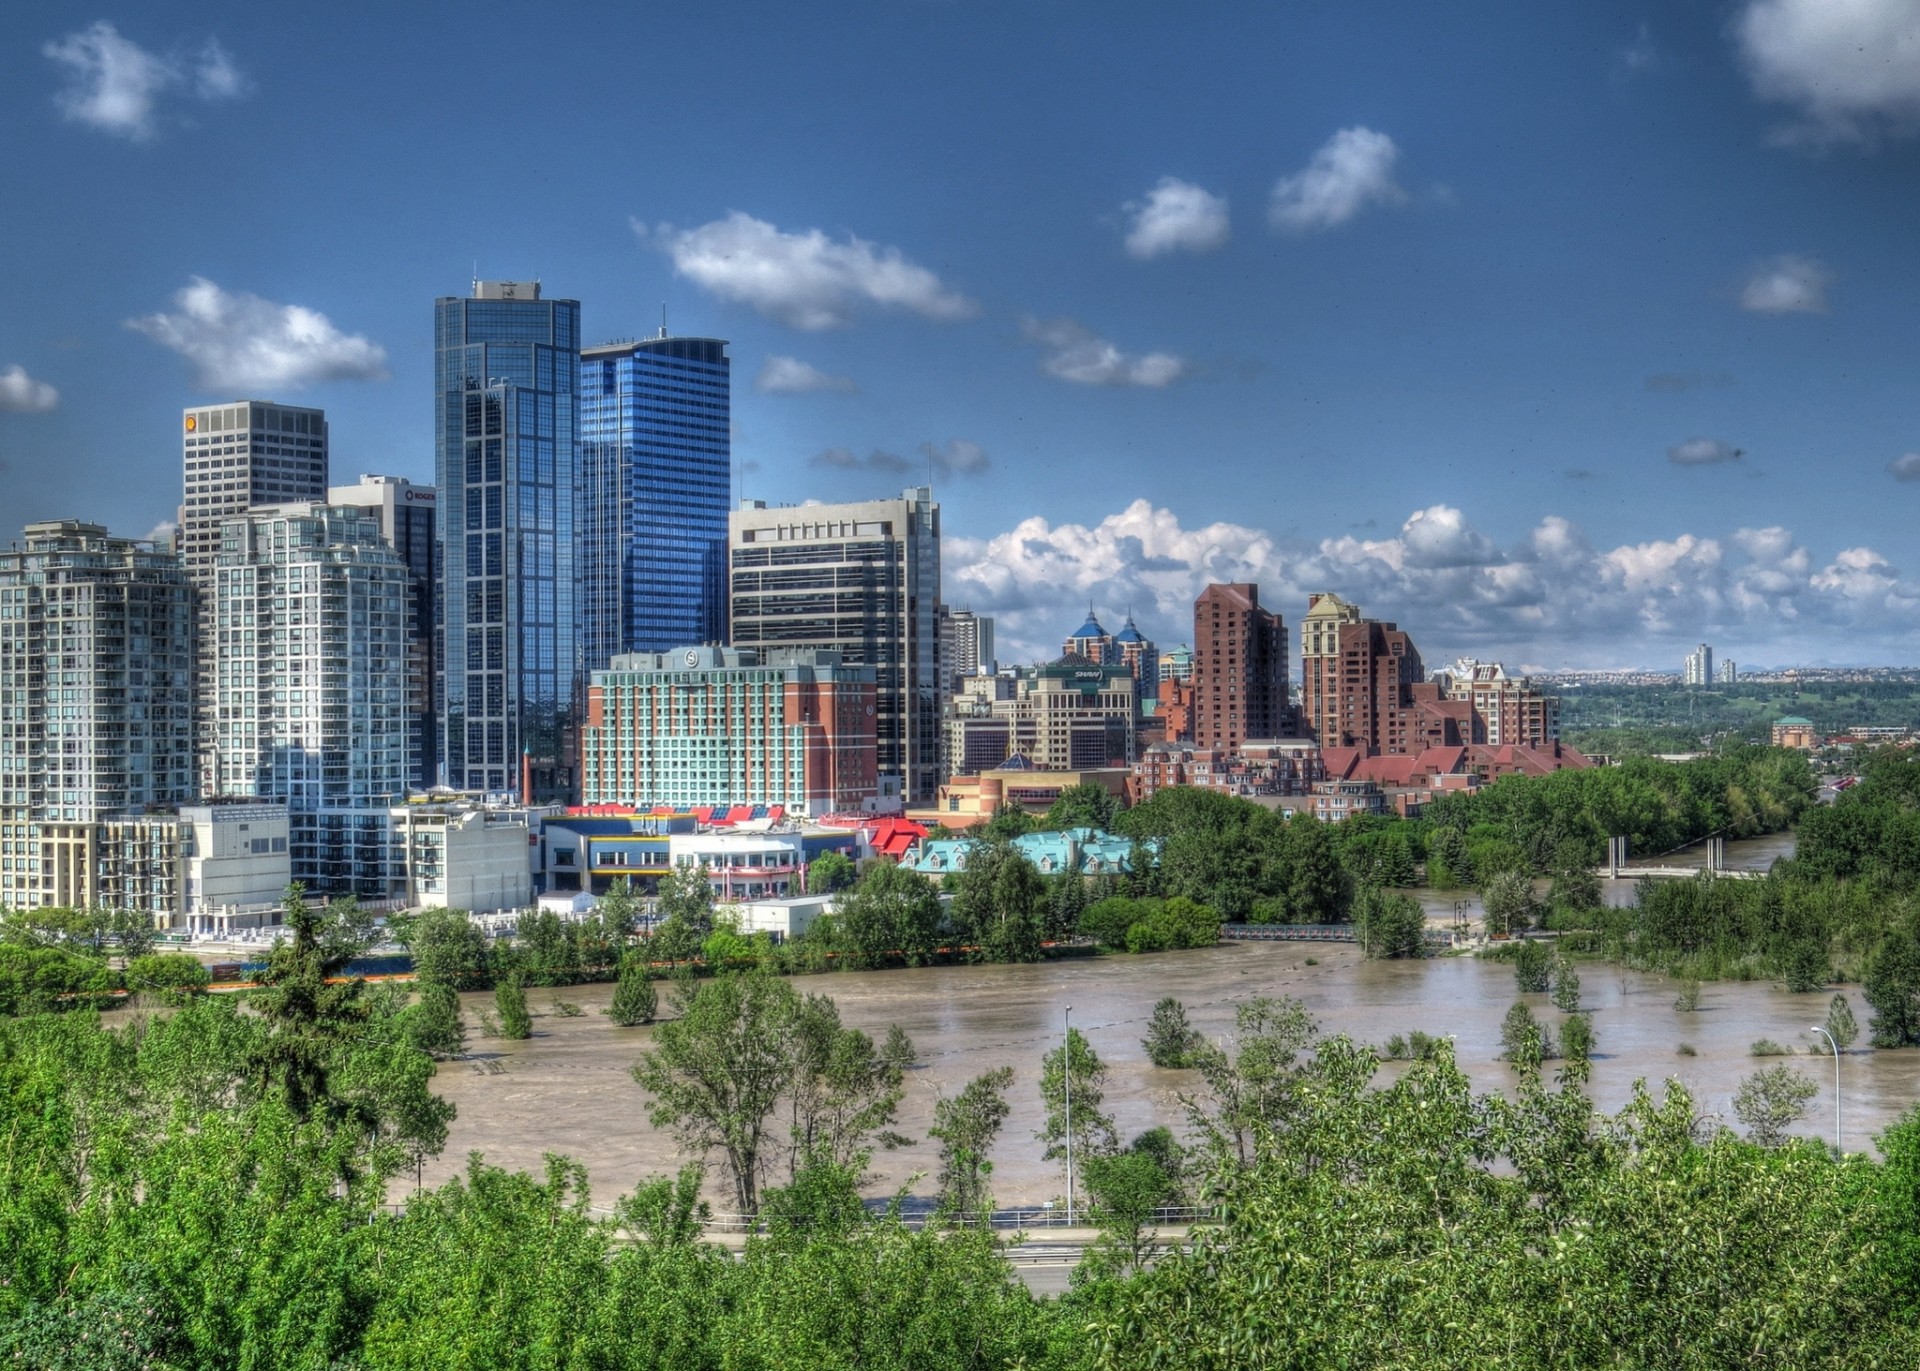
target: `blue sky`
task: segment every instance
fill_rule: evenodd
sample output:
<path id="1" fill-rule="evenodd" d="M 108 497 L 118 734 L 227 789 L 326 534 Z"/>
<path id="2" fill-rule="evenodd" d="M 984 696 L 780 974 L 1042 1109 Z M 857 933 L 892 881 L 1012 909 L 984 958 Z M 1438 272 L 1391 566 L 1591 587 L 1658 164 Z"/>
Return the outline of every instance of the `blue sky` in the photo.
<path id="1" fill-rule="evenodd" d="M 140 535 L 173 515 L 181 405 L 247 394 L 326 406 L 337 480 L 373 470 L 431 479 L 430 302 L 480 272 L 579 298 L 593 340 L 670 329 L 733 340 L 738 489 L 774 500 L 859 498 L 923 479 L 931 451 L 947 526 L 947 598 L 1000 616 L 1003 651 L 1054 650 L 1091 602 L 1171 643 L 1187 636 L 1192 593 L 1208 579 L 1255 579 L 1290 620 L 1329 587 L 1412 630 L 1430 659 L 1471 651 L 1533 666 L 1667 664 L 1702 637 L 1744 662 L 1920 662 L 1920 385 L 1914 229 L 1920 194 L 1920 0 L 1758 0 L 1630 5 L 888 3 L 672 5 L 15 6 L 0 53 L 0 255 L 10 276 L 0 320 L 0 522 L 79 515 Z"/>

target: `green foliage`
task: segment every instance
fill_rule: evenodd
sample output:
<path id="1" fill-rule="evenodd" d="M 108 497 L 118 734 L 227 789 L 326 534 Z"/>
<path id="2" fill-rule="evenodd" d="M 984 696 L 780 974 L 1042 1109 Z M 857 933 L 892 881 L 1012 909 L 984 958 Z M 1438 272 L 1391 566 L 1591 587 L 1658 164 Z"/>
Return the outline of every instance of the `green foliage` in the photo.
<path id="1" fill-rule="evenodd" d="M 1259 997 L 1237 1005 L 1235 1013 L 1235 1053 L 1207 1045 L 1197 1049 L 1193 1059 L 1207 1088 L 1203 1096 L 1183 1097 L 1190 1122 L 1219 1167 L 1248 1165 L 1259 1137 L 1266 1132 L 1288 1126 L 1300 1110 L 1298 1062 L 1317 1032 L 1313 1021 L 1301 1001 L 1288 997 Z"/>
<path id="2" fill-rule="evenodd" d="M 1863 996 L 1873 1011 L 1870 1039 L 1875 1047 L 1898 1047 L 1920 1042 L 1920 942 L 1905 928 L 1889 932 L 1867 961 L 1863 977 Z"/>
<path id="3" fill-rule="evenodd" d="M 463 911 L 440 908 L 422 911 L 400 935 L 412 957 L 417 978 L 423 983 L 437 982 L 459 990 L 483 988 L 489 980 L 489 949 L 486 935 Z"/>
<path id="4" fill-rule="evenodd" d="M 1003 843 L 1036 831 L 1040 828 L 1040 822 L 1018 805 L 1011 802 L 1001 804 L 994 814 L 980 831 L 980 836 L 989 843 Z"/>
<path id="5" fill-rule="evenodd" d="M 714 898 L 708 867 L 701 865 L 679 867 L 659 879 L 657 905 L 658 923 L 649 941 L 650 954 L 672 962 L 690 960 L 700 955 L 703 946 L 714 930 Z"/>
<path id="6" fill-rule="evenodd" d="M 611 881 L 606 892 L 598 898 L 594 912 L 610 936 L 618 943 L 624 943 L 634 933 L 640 913 L 640 903 L 628 877 L 620 875 Z"/>
<path id="7" fill-rule="evenodd" d="M 1151 864 L 1158 889 L 1149 893 L 1183 896 L 1215 909 L 1229 922 L 1247 918 L 1258 900 L 1284 898 L 1288 893 L 1290 875 L 1286 822 L 1255 803 L 1205 788 L 1181 786 L 1165 788 L 1144 803 L 1121 813 L 1114 822 L 1121 832 L 1136 840 L 1134 870 L 1142 871 L 1143 840 L 1160 839 L 1159 860 Z"/>
<path id="8" fill-rule="evenodd" d="M 859 877 L 858 868 L 852 859 L 839 852 L 824 852 L 808 864 L 806 885 L 809 894 L 827 894 L 847 889 L 853 886 Z"/>
<path id="9" fill-rule="evenodd" d="M 1143 1046 L 1149 1060 L 1157 1067 L 1173 1069 L 1188 1067 L 1192 1064 L 1198 1050 L 1204 1046 L 1204 1039 L 1189 1023 L 1184 1006 L 1176 997 L 1166 997 L 1157 1002 L 1151 1016 Z"/>
<path id="10" fill-rule="evenodd" d="M 1504 1017 L 1501 1033 L 1501 1057 L 1523 1072 L 1537 1071 L 1540 1063 L 1558 1057 L 1560 1052 L 1551 1029 L 1540 1023 L 1525 1002 L 1517 1000 Z"/>
<path id="11" fill-rule="evenodd" d="M 973 955 L 977 960 L 1011 962 L 1037 961 L 1041 954 L 1041 929 L 1045 914 L 1045 886 L 1036 867 L 1007 842 L 989 841 L 975 844 L 968 853 L 965 869 L 958 873 L 950 914 L 962 941 L 978 950 Z"/>
<path id="12" fill-rule="evenodd" d="M 115 988 L 115 978 L 102 962 L 59 947 L 25 945 L 9 942 L 0 944 L 0 1016 L 37 1013 L 101 1000 Z"/>
<path id="13" fill-rule="evenodd" d="M 444 982 L 427 982 L 420 985 L 418 1001 L 406 1015 L 407 1040 L 418 1050 L 436 1059 L 452 1058 L 461 1055 L 465 1030 L 457 992 Z"/>
<path id="14" fill-rule="evenodd" d="M 1763 1147 L 1777 1147 L 1786 1141 L 1786 1130 L 1805 1116 L 1807 1104 L 1817 1093 L 1817 1085 L 1796 1069 L 1783 1064 L 1763 1068 L 1744 1079 L 1733 1097 L 1736 1116 L 1747 1129 L 1749 1140 Z"/>
<path id="15" fill-rule="evenodd" d="M 1421 958 L 1427 955 L 1425 912 L 1417 900 L 1405 894 L 1385 892 L 1371 888 L 1361 890 L 1353 901 L 1352 914 L 1356 935 L 1364 956 L 1371 958 Z"/>
<path id="16" fill-rule="evenodd" d="M 635 956 L 628 959 L 622 966 L 614 994 L 606 1013 L 618 1027 L 631 1027 L 651 1023 L 658 1011 L 658 995 L 649 969 L 643 958 Z"/>
<path id="17" fill-rule="evenodd" d="M 1087 1193 L 1094 1199 L 1094 1217 L 1103 1234 L 1103 1243 L 1087 1254 L 1088 1271 L 1076 1275 L 1081 1280 L 1110 1272 L 1123 1275 L 1140 1269 L 1158 1248 L 1150 1236 L 1156 1210 L 1179 1203 L 1182 1197 L 1185 1154 L 1169 1130 L 1161 1126 L 1141 1134 L 1125 1150 L 1087 1158 L 1083 1173 Z"/>
<path id="18" fill-rule="evenodd" d="M 1545 993 L 1550 987 L 1553 966 L 1552 957 L 1544 943 L 1530 939 L 1521 939 L 1514 944 L 1513 961 L 1517 989 L 1521 993 Z"/>
<path id="19" fill-rule="evenodd" d="M 1112 1117 L 1101 1109 L 1110 1070 L 1078 1030 L 1069 1028 L 1063 1045 L 1044 1054 L 1039 1090 L 1046 1117 L 1043 1128 L 1035 1135 L 1044 1145 L 1044 1159 L 1064 1162 L 1070 1135 L 1076 1166 L 1113 1151 L 1117 1143 Z"/>
<path id="20" fill-rule="evenodd" d="M 939 945 L 942 912 L 937 891 L 925 877 L 883 858 L 872 863 L 856 887 L 842 894 L 836 905 L 833 942 L 853 966 L 873 965 L 897 956 L 912 966 L 930 961 Z"/>
<path id="21" fill-rule="evenodd" d="M 1138 953 L 1214 945 L 1219 940 L 1220 916 L 1212 909 L 1180 896 L 1165 900 L 1111 896 L 1092 905 L 1080 914 L 1079 924 L 1082 935 L 1093 939 L 1105 948 Z"/>
<path id="22" fill-rule="evenodd" d="M 1701 986 L 1697 979 L 1683 979 L 1679 984 L 1674 1005 L 1675 1011 L 1689 1013 L 1698 1011 Z"/>
<path id="23" fill-rule="evenodd" d="M 1328 826 L 1307 812 L 1298 813 L 1285 825 L 1286 897 L 1289 916 L 1294 922 L 1311 923 L 1331 922 L 1345 917 L 1349 897 L 1346 875 L 1342 868 Z"/>
<path id="24" fill-rule="evenodd" d="M 1005 1096 L 1013 1081 L 1013 1069 L 1003 1066 L 977 1076 L 956 1096 L 937 1100 L 930 1135 L 940 1141 L 938 1184 L 940 1212 L 955 1220 L 983 1224 L 993 1202 L 988 1188 L 992 1170 L 990 1152 L 1011 1108 Z"/>
<path id="25" fill-rule="evenodd" d="M 186 953 L 150 953 L 128 961 L 123 976 L 127 989 L 135 993 L 175 994 L 203 990 L 210 982 L 210 975 L 205 965 L 196 958 Z"/>
<path id="26" fill-rule="evenodd" d="M 1483 888 L 1482 899 L 1485 926 L 1488 933 L 1496 936 L 1522 933 L 1533 927 L 1540 914 L 1531 876 L 1518 871 L 1503 871 L 1489 876 Z"/>
<path id="27" fill-rule="evenodd" d="M 1858 1039 L 1859 1028 L 1847 997 L 1844 993 L 1837 993 L 1832 997 L 1825 1026 L 1838 1050 L 1844 1052 Z"/>
<path id="28" fill-rule="evenodd" d="M 516 974 L 502 979 L 495 987 L 495 1006 L 502 1038 L 513 1040 L 529 1039 L 532 1031 L 530 1014 L 527 1004 L 524 986 Z"/>
<path id="29" fill-rule="evenodd" d="M 1084 827 L 1102 831 L 1110 831 L 1120 807 L 1118 799 L 1106 788 L 1097 784 L 1083 782 L 1064 789 L 1045 815 L 1043 822 L 1046 828 L 1056 830 Z"/>
<path id="30" fill-rule="evenodd" d="M 842 1026 L 834 1000 L 815 994 L 798 1001 L 784 1046 L 790 1061 L 785 1090 L 788 1124 L 788 1182 L 798 1184 L 803 1170 L 822 1165 L 838 1169 L 857 1183 L 862 1176 L 870 1142 L 889 1150 L 912 1141 L 891 1129 L 904 1093 L 902 1060 L 912 1060 L 912 1043 L 896 1028 L 887 1052 L 880 1052 L 866 1032 Z"/>
<path id="31" fill-rule="evenodd" d="M 1563 945 L 1555 961 L 1553 970 L 1552 1001 L 1555 1008 L 1566 1014 L 1578 1014 L 1581 1009 L 1581 982 L 1572 962 Z"/>
<path id="32" fill-rule="evenodd" d="M 1571 1062 L 1586 1062 L 1593 1052 L 1595 1039 L 1591 1019 L 1586 1014 L 1574 1013 L 1562 1023 L 1560 1033 L 1560 1044 L 1565 1057 Z"/>
<path id="33" fill-rule="evenodd" d="M 1750 1055 L 1758 1057 L 1779 1056 L 1791 1055 L 1791 1049 L 1773 1040 L 1765 1038 L 1761 1038 L 1753 1041 L 1750 1045 Z"/>

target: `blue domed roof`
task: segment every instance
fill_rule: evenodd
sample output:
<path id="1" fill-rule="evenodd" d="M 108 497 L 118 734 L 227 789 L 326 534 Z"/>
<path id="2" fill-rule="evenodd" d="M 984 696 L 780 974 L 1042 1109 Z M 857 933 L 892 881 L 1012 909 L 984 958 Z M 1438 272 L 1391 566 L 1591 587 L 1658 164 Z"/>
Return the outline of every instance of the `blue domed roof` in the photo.
<path id="1" fill-rule="evenodd" d="M 1069 636 L 1070 639 L 1095 639 L 1107 636 L 1106 632 L 1098 621 L 1090 607 L 1088 618 L 1078 630 Z"/>
<path id="2" fill-rule="evenodd" d="M 1130 613 L 1123 628 L 1116 636 L 1116 642 L 1123 643 L 1142 643 L 1148 641 L 1136 626 L 1133 618 Z"/>

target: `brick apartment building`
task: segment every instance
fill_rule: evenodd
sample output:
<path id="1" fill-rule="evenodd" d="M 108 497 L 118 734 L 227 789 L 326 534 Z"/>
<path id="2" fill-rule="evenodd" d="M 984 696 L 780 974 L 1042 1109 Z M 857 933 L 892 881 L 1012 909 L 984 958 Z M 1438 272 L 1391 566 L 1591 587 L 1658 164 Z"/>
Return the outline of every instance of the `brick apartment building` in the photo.
<path id="1" fill-rule="evenodd" d="M 1258 586 L 1250 583 L 1210 584 L 1196 600 L 1193 654 L 1192 736 L 1198 747 L 1233 750 L 1248 739 L 1269 739 L 1294 736 L 1295 722 L 1289 690 L 1288 634 L 1280 615 L 1260 608 Z"/>

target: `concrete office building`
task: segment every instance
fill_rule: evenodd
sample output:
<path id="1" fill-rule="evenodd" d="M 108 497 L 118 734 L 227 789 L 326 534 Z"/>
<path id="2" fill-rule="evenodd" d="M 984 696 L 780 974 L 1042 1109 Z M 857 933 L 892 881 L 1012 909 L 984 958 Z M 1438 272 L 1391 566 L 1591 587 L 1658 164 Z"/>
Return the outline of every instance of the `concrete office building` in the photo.
<path id="1" fill-rule="evenodd" d="M 585 691 L 577 562 L 579 302 L 543 298 L 538 282 L 475 281 L 471 297 L 441 297 L 435 305 L 435 481 L 439 509 L 437 691 L 441 735 L 440 760 L 447 785 L 461 791 L 517 792 L 522 802 L 569 801 L 575 796 L 579 715 Z"/>
<path id="2" fill-rule="evenodd" d="M 995 668 L 994 619 L 989 616 L 978 615 L 969 609 L 954 609 L 942 604 L 939 608 L 939 635 L 941 647 L 941 670 L 948 692 L 959 693 L 962 679 Z"/>
<path id="3" fill-rule="evenodd" d="M 425 790 L 438 783 L 438 723 L 434 707 L 435 581 L 433 560 L 437 512 L 437 493 L 432 487 L 415 485 L 401 476 L 362 474 L 357 484 L 330 487 L 326 504 L 364 509 L 377 520 L 381 538 L 407 567 L 411 584 L 407 621 L 407 763 L 409 784 Z"/>
<path id="4" fill-rule="evenodd" d="M 214 796 L 282 801 L 289 809 L 293 878 L 318 891 L 387 899 L 398 881 L 388 855 L 387 810 L 406 796 L 408 781 L 407 626 L 415 594 L 408 568 L 381 536 L 377 519 L 359 508 L 298 504 L 253 510 L 225 524 L 213 598 L 218 663 L 208 707 L 216 714 Z"/>
<path id="5" fill-rule="evenodd" d="M 679 645 L 721 642 L 726 636 L 726 539 L 731 490 L 730 361 L 724 339 L 667 336 L 663 328 L 659 337 L 587 347 L 581 351 L 579 380 L 581 473 L 579 560 L 582 649 L 587 673 L 605 669 L 616 654 L 667 651 Z"/>
<path id="6" fill-rule="evenodd" d="M 808 815 L 870 810 L 877 799 L 875 667 L 843 664 L 836 653 L 819 649 L 688 647 L 669 652 L 625 654 L 591 678 L 583 740 L 583 802 L 589 804 L 697 806 L 774 805 Z"/>
<path id="7" fill-rule="evenodd" d="M 1258 586 L 1248 583 L 1210 584 L 1196 600 L 1193 657 L 1192 741 L 1200 747 L 1235 749 L 1245 740 L 1290 737 L 1295 730 L 1289 683 L 1288 635 L 1281 616 L 1260 607 Z"/>
<path id="8" fill-rule="evenodd" d="M 1723 659 L 1718 665 L 1716 680 L 1718 684 L 1727 685 L 1737 684 L 1738 674 L 1737 662 L 1733 659 Z"/>
<path id="9" fill-rule="evenodd" d="M 184 497 L 177 519 L 176 546 L 196 591 L 197 603 L 196 745 L 200 787 L 204 793 L 213 787 L 212 758 L 214 718 L 206 703 L 211 693 L 214 634 L 209 600 L 224 521 L 252 506 L 324 499 L 329 469 L 328 429 L 323 410 L 255 400 L 184 409 L 182 423 Z"/>
<path id="10" fill-rule="evenodd" d="M 969 681 L 968 710 L 949 719 L 948 755 L 955 775 L 975 775 L 1001 768 L 1017 757 L 1019 764 L 1044 771 L 1077 771 L 1130 766 L 1136 758 L 1138 706 L 1132 672 L 1122 663 L 1094 664 L 1078 658 L 1070 659 L 1015 674 L 1008 689 L 986 690 L 1006 678 L 978 678 L 980 690 Z"/>
<path id="11" fill-rule="evenodd" d="M 392 808 L 388 814 L 398 854 L 395 865 L 403 874 L 403 896 L 410 906 L 441 907 L 479 914 L 526 908 L 533 902 L 530 824 L 525 810 L 488 807 L 463 800 L 448 802 L 413 802 Z"/>
<path id="12" fill-rule="evenodd" d="M 1694 653 L 1689 654 L 1684 661 L 1683 679 L 1686 686 L 1703 687 L 1714 684 L 1714 654 L 1710 645 L 1700 644 Z"/>
<path id="13" fill-rule="evenodd" d="M 98 825 L 112 817 L 193 799 L 196 792 L 192 699 L 193 604 L 189 583 L 177 559 L 141 541 L 112 537 L 99 525 L 67 520 L 28 524 L 21 540 L 0 554 L 0 907 L 85 906 L 101 893 L 93 855 Z"/>
<path id="14" fill-rule="evenodd" d="M 730 622 L 733 645 L 748 648 L 805 647 L 835 652 L 845 665 L 873 667 L 876 678 L 877 763 L 883 792 L 897 786 L 911 805 L 931 803 L 939 781 L 943 691 L 937 609 L 940 599 L 940 511 L 929 487 L 918 487 L 896 499 L 773 508 L 760 500 L 745 501 L 729 516 Z"/>
<path id="15" fill-rule="evenodd" d="M 1444 672 L 1446 697 L 1469 702 L 1473 713 L 1470 735 L 1462 740 L 1466 744 L 1545 748 L 1559 739 L 1559 699 L 1534 688 L 1529 678 L 1510 676 L 1502 665 L 1463 657 Z"/>

